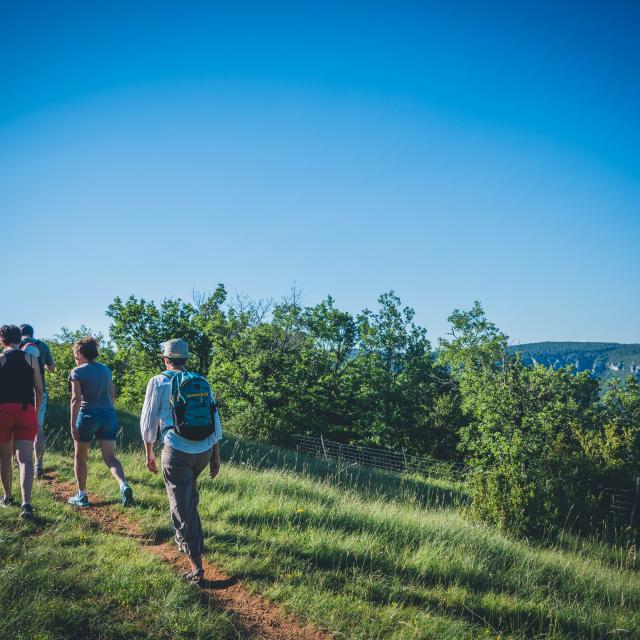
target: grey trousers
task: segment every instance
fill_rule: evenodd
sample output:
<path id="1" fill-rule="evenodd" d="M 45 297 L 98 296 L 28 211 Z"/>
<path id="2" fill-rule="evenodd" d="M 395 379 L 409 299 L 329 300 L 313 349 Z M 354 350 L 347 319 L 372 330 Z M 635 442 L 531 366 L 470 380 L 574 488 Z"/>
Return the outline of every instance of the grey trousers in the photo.
<path id="1" fill-rule="evenodd" d="M 212 455 L 213 448 L 201 453 L 195 454 L 184 453 L 165 445 L 162 451 L 162 473 L 168 497 L 172 524 L 175 531 L 176 542 L 181 552 L 191 557 L 202 555 L 204 550 L 204 541 L 201 523 L 197 508 L 199 500 L 199 495 L 196 484 L 197 478 L 208 464 Z"/>

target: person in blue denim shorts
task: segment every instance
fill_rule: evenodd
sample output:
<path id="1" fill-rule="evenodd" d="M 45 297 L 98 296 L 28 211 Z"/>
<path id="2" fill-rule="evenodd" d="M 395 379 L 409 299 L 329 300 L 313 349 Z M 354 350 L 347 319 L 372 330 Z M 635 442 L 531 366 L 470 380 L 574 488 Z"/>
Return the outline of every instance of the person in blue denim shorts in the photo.
<path id="1" fill-rule="evenodd" d="M 133 505 L 133 493 L 131 487 L 127 484 L 122 466 L 115 454 L 116 448 L 117 421 L 114 408 L 115 394 L 111 371 L 108 367 L 96 361 L 98 354 L 98 344 L 94 337 L 87 336 L 73 345 L 73 353 L 77 366 L 69 375 L 72 390 L 70 427 L 75 449 L 75 474 L 79 491 L 67 501 L 80 508 L 90 506 L 86 490 L 88 451 L 94 437 L 99 441 L 104 462 L 109 468 L 114 478 L 119 484 L 122 506 L 129 506 Z"/>

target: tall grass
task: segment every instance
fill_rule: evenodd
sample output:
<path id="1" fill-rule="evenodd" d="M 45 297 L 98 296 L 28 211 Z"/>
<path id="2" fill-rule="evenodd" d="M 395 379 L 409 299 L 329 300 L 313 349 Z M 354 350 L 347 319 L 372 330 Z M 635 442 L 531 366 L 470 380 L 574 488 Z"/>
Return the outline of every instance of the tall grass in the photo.
<path id="1" fill-rule="evenodd" d="M 298 614 L 330 629 L 336 636 L 355 639 L 386 638 L 420 639 L 437 638 L 640 638 L 640 577 L 634 548 L 623 540 L 617 545 L 566 534 L 552 545 L 515 540 L 486 527 L 470 522 L 464 515 L 465 488 L 427 479 L 401 477 L 355 467 L 341 467 L 296 454 L 228 439 L 223 449 L 226 462 L 218 479 L 202 478 L 200 508 L 210 560 L 243 579 L 249 585 Z M 132 514 L 149 534 L 167 541 L 172 537 L 162 479 L 146 472 L 138 433 L 124 434 L 122 459 L 138 500 Z M 90 462 L 89 488 L 103 497 L 117 502 L 117 488 L 94 452 Z M 50 459 L 67 479 L 72 477 L 71 457 L 63 453 L 50 453 Z"/>
<path id="2" fill-rule="evenodd" d="M 36 506 L 36 520 L 33 524 L 20 522 L 16 508 L 0 509 L 0 638 L 11 640 L 100 638 L 126 640 L 147 638 L 170 639 L 216 638 L 221 640 L 239 637 L 228 615 L 208 608 L 201 603 L 196 589 L 174 574 L 171 569 L 154 556 L 140 552 L 139 546 L 131 540 L 92 529 L 88 521 L 68 507 L 55 502 L 45 489 L 36 485 L 33 501 Z"/>

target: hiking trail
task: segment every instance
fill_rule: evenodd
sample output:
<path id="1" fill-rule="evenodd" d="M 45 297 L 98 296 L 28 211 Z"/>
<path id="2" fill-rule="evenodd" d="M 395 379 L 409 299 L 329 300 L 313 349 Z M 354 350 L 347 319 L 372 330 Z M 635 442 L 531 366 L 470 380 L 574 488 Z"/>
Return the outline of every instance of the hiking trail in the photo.
<path id="1" fill-rule="evenodd" d="M 328 632 L 321 630 L 309 623 L 303 623 L 267 599 L 248 590 L 235 578 L 229 576 L 203 558 L 206 579 L 200 586 L 200 592 L 213 606 L 231 613 L 235 622 L 249 637 L 263 640 L 331 640 L 332 636 Z M 98 529 L 137 540 L 143 548 L 171 565 L 176 572 L 184 573 L 190 568 L 186 557 L 180 553 L 173 542 L 156 542 L 142 532 L 138 524 L 130 519 L 123 513 L 111 508 L 115 505 L 90 494 L 91 507 L 75 510 L 82 516 L 86 517 Z M 67 499 L 77 491 L 75 485 L 57 479 L 55 470 L 47 468 L 42 483 L 57 501 L 66 503 Z"/>

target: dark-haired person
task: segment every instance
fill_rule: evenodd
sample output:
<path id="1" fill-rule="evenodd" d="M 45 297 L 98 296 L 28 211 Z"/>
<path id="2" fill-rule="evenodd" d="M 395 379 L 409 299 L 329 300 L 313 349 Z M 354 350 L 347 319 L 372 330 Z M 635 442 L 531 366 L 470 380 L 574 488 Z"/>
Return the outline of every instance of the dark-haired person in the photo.
<path id="1" fill-rule="evenodd" d="M 37 410 L 38 426 L 38 431 L 34 443 L 36 461 L 35 470 L 37 478 L 42 478 L 43 474 L 43 458 L 45 447 L 45 443 L 44 424 L 48 401 L 45 371 L 52 373 L 55 369 L 55 363 L 49 347 L 45 342 L 34 337 L 34 330 L 32 326 L 28 324 L 22 324 L 20 327 L 22 340 L 21 345 L 22 350 L 35 356 L 38 360 L 39 367 L 43 390 L 43 399 Z"/>
<path id="2" fill-rule="evenodd" d="M 31 496 L 33 481 L 33 442 L 38 431 L 37 408 L 42 400 L 42 384 L 37 358 L 20 350 L 21 334 L 19 327 L 12 325 L 5 325 L 0 328 L 0 341 L 4 349 L 0 357 L 0 475 L 4 493 L 0 506 L 7 507 L 12 504 L 12 458 L 14 447 L 20 470 L 20 482 L 22 497 L 20 516 L 25 519 L 33 519 L 33 509 L 31 505 Z"/>
<path id="3" fill-rule="evenodd" d="M 115 395 L 111 371 L 108 367 L 96 361 L 98 354 L 98 345 L 95 338 L 88 336 L 73 344 L 73 355 L 77 365 L 69 375 L 72 389 L 70 426 L 75 448 L 75 457 L 74 466 L 78 492 L 67 501 L 80 508 L 90 506 L 86 490 L 88 454 L 91 442 L 94 437 L 99 441 L 103 459 L 119 486 L 123 506 L 131 506 L 133 502 L 132 488 L 127 484 L 122 466 L 115 454 L 116 448 L 117 421 L 114 407 Z"/>
<path id="4" fill-rule="evenodd" d="M 159 431 L 163 442 L 161 463 L 163 478 L 168 497 L 172 524 L 174 529 L 176 542 L 181 552 L 187 555 L 192 569 L 186 576 L 189 581 L 200 582 L 204 576 L 202 557 L 204 549 L 204 538 L 198 510 L 199 495 L 197 487 L 198 476 L 208 467 L 212 478 L 216 477 L 220 468 L 220 441 L 222 436 L 221 425 L 213 393 L 205 379 L 186 371 L 187 360 L 190 356 L 187 343 L 181 339 L 172 339 L 162 344 L 162 354 L 166 370 L 163 374 L 155 376 L 148 383 L 140 421 L 141 432 L 145 448 L 147 468 L 153 473 L 158 473 L 158 468 L 153 448 Z M 197 376 L 196 383 L 201 385 L 202 393 L 193 392 L 193 396 L 208 396 L 204 403 L 208 415 L 206 437 L 195 440 L 178 433 L 171 405 L 172 383 L 176 376 L 190 376 Z"/>

